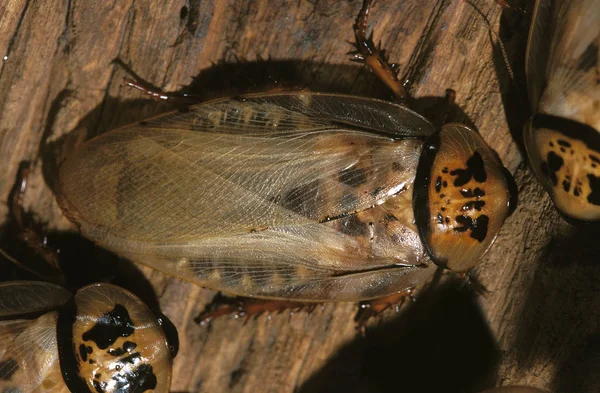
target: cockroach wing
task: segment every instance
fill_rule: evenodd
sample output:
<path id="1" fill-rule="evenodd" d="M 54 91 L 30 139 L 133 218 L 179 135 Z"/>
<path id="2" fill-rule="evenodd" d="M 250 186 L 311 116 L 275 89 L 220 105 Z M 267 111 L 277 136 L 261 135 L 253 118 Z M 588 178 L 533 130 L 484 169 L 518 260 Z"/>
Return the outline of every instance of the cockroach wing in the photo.
<path id="1" fill-rule="evenodd" d="M 62 287 L 51 283 L 32 281 L 12 281 L 0 284 L 0 319 L 5 319 L 12 316 L 20 316 L 30 314 L 40 313 L 57 309 L 61 306 L 71 297 L 71 293 Z"/>
<path id="2" fill-rule="evenodd" d="M 599 85 L 600 65 L 600 0 L 538 0 L 536 6 L 528 43 L 526 68 L 530 98 L 534 113 L 538 112 L 574 120 L 600 130 L 600 89 Z"/>
<path id="3" fill-rule="evenodd" d="M 17 391 L 22 393 L 35 392 L 69 393 L 69 391 L 63 381 L 58 358 L 56 335 L 57 311 L 49 311 L 58 308 L 71 296 L 66 290 L 52 284 L 37 282 L 10 282 L 0 284 L 0 391 L 5 392 Z"/>
<path id="4" fill-rule="evenodd" d="M 235 100 L 221 100 L 190 107 L 190 112 L 169 114 L 141 124 L 113 131 L 90 140 L 68 158 L 60 168 L 58 198 L 67 215 L 78 224 L 84 235 L 123 256 L 204 285 L 238 294 L 320 300 L 326 295 L 338 300 L 356 300 L 358 288 L 371 288 L 372 292 L 360 296 L 375 297 L 393 281 L 401 285 L 412 285 L 412 278 L 398 279 L 409 272 L 426 270 L 427 261 L 412 218 L 411 189 L 424 137 L 432 133 L 434 128 L 419 115 L 403 107 L 381 101 L 345 96 L 305 93 L 250 96 Z M 388 202 L 392 204 L 398 218 L 384 220 Z M 371 215 L 381 216 L 381 230 Z M 380 242 L 369 243 L 371 235 Z"/>
<path id="5" fill-rule="evenodd" d="M 411 181 L 420 151 L 419 129 L 413 130 L 379 128 L 380 136 L 335 120 L 307 116 L 299 110 L 336 114 L 342 111 L 347 119 L 362 109 L 371 126 L 388 126 L 392 116 L 411 119 L 416 118 L 427 124 L 420 116 L 402 107 L 378 101 L 342 96 L 363 105 L 344 106 L 338 103 L 339 96 L 318 96 L 312 104 L 308 104 L 314 95 L 305 93 L 282 96 L 262 96 L 213 102 L 192 107 L 188 113 L 173 113 L 145 123 L 109 132 L 90 141 L 68 158 L 59 171 L 59 200 L 67 214 L 79 224 L 140 241 L 178 242 L 227 235 L 242 234 L 270 227 L 308 224 L 363 210 L 380 203 L 401 190 Z"/>

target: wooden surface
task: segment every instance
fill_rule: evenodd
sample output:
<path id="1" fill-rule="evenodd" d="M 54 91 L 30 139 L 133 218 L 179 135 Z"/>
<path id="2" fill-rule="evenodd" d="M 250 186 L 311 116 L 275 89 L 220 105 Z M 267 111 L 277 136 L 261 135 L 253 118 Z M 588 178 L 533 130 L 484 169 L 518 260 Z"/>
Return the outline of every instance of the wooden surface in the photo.
<path id="1" fill-rule="evenodd" d="M 416 302 L 374 324 L 364 339 L 355 333 L 353 319 L 356 308 L 353 304 L 329 304 L 311 314 L 275 315 L 246 322 L 223 317 L 205 328 L 195 324 L 194 318 L 210 301 L 215 293 L 124 262 L 96 270 L 104 261 L 116 259 L 81 240 L 61 213 L 50 189 L 56 157 L 65 155 L 76 140 L 171 109 L 121 85 L 128 68 L 152 85 L 169 92 L 195 92 L 205 97 L 239 93 L 238 88 L 261 89 L 265 84 L 385 97 L 390 93 L 363 68 L 347 61 L 352 23 L 361 5 L 359 1 L 221 1 L 178 0 L 163 2 L 145 0 L 87 1 L 3 0 L 0 6 L 0 198 L 6 202 L 21 161 L 32 161 L 34 166 L 26 196 L 26 207 L 47 225 L 51 245 L 58 247 L 73 283 L 116 276 L 115 280 L 162 308 L 178 328 L 182 348 L 174 363 L 172 392 L 473 392 L 496 385 L 525 384 L 556 392 L 591 392 L 600 389 L 599 276 L 599 232 L 570 226 L 562 221 L 523 160 L 520 131 L 527 108 L 524 87 L 512 88 L 493 32 L 500 32 L 518 77 L 521 73 L 527 19 L 503 10 L 492 1 L 476 1 L 479 12 L 467 1 L 404 0 L 376 2 L 370 21 L 393 61 L 401 63 L 401 74 L 412 69 L 415 106 L 429 116 L 447 87 L 457 91 L 458 119 L 474 124 L 516 177 L 520 192 L 520 207 L 506 223 L 490 252 L 476 269 L 476 275 L 488 291 L 481 295 L 452 278 L 421 292 Z M 0 245 L 19 259 L 33 258 L 24 245 L 15 240 L 14 228 L 7 221 L 2 228 Z M 22 277 L 10 269 L 4 268 L 2 280 Z M 1 204 L 2 218 L 9 209 Z"/>

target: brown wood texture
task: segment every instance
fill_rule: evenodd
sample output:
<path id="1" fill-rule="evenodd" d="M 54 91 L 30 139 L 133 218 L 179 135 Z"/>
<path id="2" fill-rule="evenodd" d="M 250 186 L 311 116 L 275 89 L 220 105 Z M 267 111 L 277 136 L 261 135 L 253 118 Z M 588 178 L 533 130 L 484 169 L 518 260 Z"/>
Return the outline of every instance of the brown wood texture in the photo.
<path id="1" fill-rule="evenodd" d="M 473 392 L 497 385 L 524 384 L 556 392 L 591 392 L 600 389 L 599 278 L 599 236 L 589 228 L 575 228 L 562 221 L 524 161 L 520 130 L 527 109 L 525 89 L 511 84 L 497 42 L 496 32 L 500 32 L 519 80 L 528 19 L 501 9 L 494 1 L 397 0 L 375 2 L 370 24 L 393 61 L 400 63 L 400 74 L 412 70 L 412 88 L 417 108 L 430 116 L 448 87 L 457 92 L 457 118 L 475 125 L 518 180 L 520 204 L 475 272 L 486 291 L 482 295 L 452 276 L 419 293 L 417 301 L 373 323 L 364 339 L 354 331 L 354 304 L 329 304 L 312 312 L 263 316 L 246 322 L 226 317 L 201 327 L 193 321 L 212 299 L 214 292 L 123 262 L 93 276 L 96 263 L 102 258 L 115 259 L 77 238 L 76 229 L 62 216 L 50 188 L 55 156 L 68 153 L 74 141 L 174 108 L 120 85 L 129 69 L 151 84 L 168 92 L 195 92 L 207 98 L 247 90 L 259 90 L 266 85 L 352 93 L 387 98 L 390 93 L 364 68 L 348 61 L 353 21 L 361 6 L 361 1 L 172 0 L 167 2 L 143 0 L 88 1 L 3 0 L 0 5 L 0 199 L 7 201 L 22 160 L 34 163 L 24 204 L 45 227 L 51 245 L 60 248 L 65 267 L 75 270 L 73 282 L 110 277 L 152 302 L 153 297 L 178 328 L 181 348 L 174 362 L 172 392 Z M 4 203 L 0 207 L 4 222 L 0 245 L 19 259 L 31 258 L 26 246 L 16 240 Z M 4 280 L 22 277 L 12 269 L 1 270 Z"/>

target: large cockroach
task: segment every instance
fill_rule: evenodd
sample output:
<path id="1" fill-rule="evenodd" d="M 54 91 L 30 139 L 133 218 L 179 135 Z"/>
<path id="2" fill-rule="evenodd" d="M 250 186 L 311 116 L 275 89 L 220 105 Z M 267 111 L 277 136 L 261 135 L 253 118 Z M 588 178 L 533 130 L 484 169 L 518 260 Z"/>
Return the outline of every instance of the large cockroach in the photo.
<path id="1" fill-rule="evenodd" d="M 513 180 L 498 158 L 476 131 L 462 124 L 446 124 L 438 131 L 422 116 L 404 106 L 384 101 L 354 96 L 300 91 L 296 92 L 249 95 L 192 105 L 186 113 L 171 113 L 100 135 L 79 147 L 60 167 L 57 194 L 62 209 L 79 227 L 83 235 L 122 256 L 192 282 L 235 295 L 314 302 L 367 300 L 402 292 L 431 277 L 437 265 L 458 272 L 467 272 L 486 253 L 515 204 Z M 365 32 L 370 1 L 366 1 L 355 25 L 356 47 L 355 59 L 368 65 L 400 96 L 407 96 L 395 73 Z"/>

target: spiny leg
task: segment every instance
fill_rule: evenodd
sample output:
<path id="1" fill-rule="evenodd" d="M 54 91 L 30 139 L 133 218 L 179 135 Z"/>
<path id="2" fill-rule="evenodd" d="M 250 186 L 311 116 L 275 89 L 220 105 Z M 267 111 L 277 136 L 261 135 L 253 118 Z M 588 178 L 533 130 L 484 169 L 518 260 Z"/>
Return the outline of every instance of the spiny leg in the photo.
<path id="1" fill-rule="evenodd" d="M 407 298 L 414 301 L 413 291 L 414 287 L 407 290 L 380 298 L 374 299 L 368 301 L 360 302 L 358 311 L 354 319 L 356 323 L 356 328 L 361 331 L 364 336 L 366 329 L 366 324 L 370 318 L 378 315 L 387 309 L 395 306 L 397 312 L 402 305 L 403 305 Z"/>
<path id="2" fill-rule="evenodd" d="M 266 299 L 261 299 L 238 297 L 228 297 L 219 293 L 208 307 L 194 320 L 202 326 L 209 323 L 214 319 L 226 315 L 231 315 L 235 318 L 246 318 L 246 321 L 252 317 L 257 317 L 265 313 L 269 313 L 273 312 L 280 313 L 286 310 L 290 310 L 290 316 L 295 311 L 300 310 L 304 310 L 308 312 L 312 312 L 318 303 L 310 303 L 286 300 Z"/>
<path id="3" fill-rule="evenodd" d="M 509 0 L 510 1 L 504 0 L 495 0 L 497 4 L 504 8 L 516 11 L 524 15 L 528 14 L 526 10 L 520 6 L 516 4 L 514 4 Z"/>
<path id="4" fill-rule="evenodd" d="M 443 102 L 440 106 L 439 111 L 440 116 L 438 121 L 434 121 L 434 125 L 436 129 L 440 129 L 443 125 L 454 120 L 456 106 L 455 102 L 456 98 L 456 92 L 452 89 L 446 89 L 445 97 Z"/>
<path id="5" fill-rule="evenodd" d="M 286 310 L 290 310 L 290 316 L 296 311 L 304 311 L 311 313 L 319 303 L 314 303 L 273 299 L 261 299 L 238 297 L 228 297 L 219 293 L 208 307 L 194 320 L 202 326 L 206 325 L 216 318 L 227 315 L 232 315 L 235 319 L 244 318 L 247 320 L 253 317 L 257 317 L 265 313 L 281 313 Z M 359 305 L 359 310 L 354 319 L 356 323 L 356 328 L 364 334 L 367 322 L 370 318 L 378 315 L 390 307 L 395 306 L 397 310 L 401 307 L 407 298 L 414 300 L 412 287 L 404 291 L 384 297 L 362 302 Z"/>
<path id="6" fill-rule="evenodd" d="M 21 268 L 41 278 L 62 284 L 64 283 L 64 278 L 59 265 L 58 251 L 54 249 L 47 247 L 47 238 L 40 234 L 38 230 L 34 228 L 22 205 L 24 196 L 27 186 L 28 178 L 30 171 L 30 166 L 28 162 L 23 162 L 20 166 L 14 186 L 9 197 L 9 213 L 17 228 L 21 240 L 25 242 L 30 249 L 45 262 L 52 271 L 52 276 L 47 276 L 37 271 L 22 263 L 15 263 Z M 11 257 L 5 255 L 6 258 L 12 262 L 16 261 Z"/>
<path id="7" fill-rule="evenodd" d="M 351 61 L 362 63 L 368 66 L 370 70 L 376 74 L 394 93 L 400 101 L 407 101 L 410 97 L 402 82 L 399 80 L 397 70 L 398 65 L 393 63 L 389 63 L 385 51 L 381 49 L 381 45 L 376 46 L 373 41 L 373 32 L 367 37 L 366 31 L 367 27 L 368 17 L 373 0 L 365 0 L 353 26 L 355 37 L 355 43 L 356 51 L 349 52 L 352 56 Z"/>
<path id="8" fill-rule="evenodd" d="M 177 104 L 184 105 L 191 105 L 196 104 L 202 101 L 199 97 L 189 95 L 181 96 L 165 93 L 157 89 L 152 88 L 148 86 L 143 82 L 129 78 L 125 78 L 121 85 L 130 87 L 138 90 L 154 99 L 158 101 L 164 101 Z"/>

